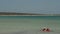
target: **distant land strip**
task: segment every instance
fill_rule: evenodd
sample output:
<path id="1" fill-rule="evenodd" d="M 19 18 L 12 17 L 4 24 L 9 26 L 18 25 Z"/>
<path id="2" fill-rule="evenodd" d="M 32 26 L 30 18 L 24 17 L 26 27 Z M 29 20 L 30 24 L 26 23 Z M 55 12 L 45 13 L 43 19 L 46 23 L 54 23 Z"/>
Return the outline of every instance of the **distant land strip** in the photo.
<path id="1" fill-rule="evenodd" d="M 9 12 L 0 12 L 0 16 L 60 16 L 60 14 L 40 14 L 28 13 L 21 13 Z"/>

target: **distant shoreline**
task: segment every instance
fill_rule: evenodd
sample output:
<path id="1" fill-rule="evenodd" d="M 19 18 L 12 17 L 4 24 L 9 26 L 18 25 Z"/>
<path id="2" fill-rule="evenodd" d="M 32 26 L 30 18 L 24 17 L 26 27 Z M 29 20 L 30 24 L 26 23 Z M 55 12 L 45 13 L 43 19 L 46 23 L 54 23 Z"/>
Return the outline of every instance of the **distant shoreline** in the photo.
<path id="1" fill-rule="evenodd" d="M 6 12 L 0 12 L 0 16 L 60 16 L 60 14 L 39 14 L 27 13 L 18 13 Z"/>

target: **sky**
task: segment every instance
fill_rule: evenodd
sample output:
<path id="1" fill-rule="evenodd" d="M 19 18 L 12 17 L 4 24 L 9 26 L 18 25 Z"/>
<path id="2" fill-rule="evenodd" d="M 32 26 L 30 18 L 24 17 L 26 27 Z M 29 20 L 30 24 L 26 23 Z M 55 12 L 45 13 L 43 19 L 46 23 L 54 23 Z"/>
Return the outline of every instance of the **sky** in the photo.
<path id="1" fill-rule="evenodd" d="M 14 12 L 27 13 L 32 13 L 45 14 L 60 14 L 60 0 L 0 0 L 0 12 Z"/>

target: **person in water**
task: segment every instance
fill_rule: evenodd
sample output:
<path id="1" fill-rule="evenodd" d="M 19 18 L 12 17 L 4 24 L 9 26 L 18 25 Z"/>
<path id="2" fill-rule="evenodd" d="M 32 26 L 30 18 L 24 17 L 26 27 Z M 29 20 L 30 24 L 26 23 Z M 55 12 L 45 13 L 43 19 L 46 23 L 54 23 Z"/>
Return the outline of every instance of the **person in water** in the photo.
<path id="1" fill-rule="evenodd" d="M 48 32 L 50 32 L 50 29 L 45 27 L 41 30 L 43 31 Z"/>

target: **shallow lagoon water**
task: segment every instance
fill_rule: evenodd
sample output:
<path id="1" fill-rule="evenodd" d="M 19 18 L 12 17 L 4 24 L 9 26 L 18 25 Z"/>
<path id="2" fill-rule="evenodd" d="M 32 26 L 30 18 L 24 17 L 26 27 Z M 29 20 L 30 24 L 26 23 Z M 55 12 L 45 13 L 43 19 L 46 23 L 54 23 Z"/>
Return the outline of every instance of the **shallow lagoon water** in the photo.
<path id="1" fill-rule="evenodd" d="M 0 34 L 60 34 L 60 26 L 59 28 L 60 24 L 60 16 L 0 16 Z M 44 27 L 48 27 L 54 31 L 52 32 L 47 32 L 49 33 L 45 32 L 38 31 L 42 28 Z"/>

